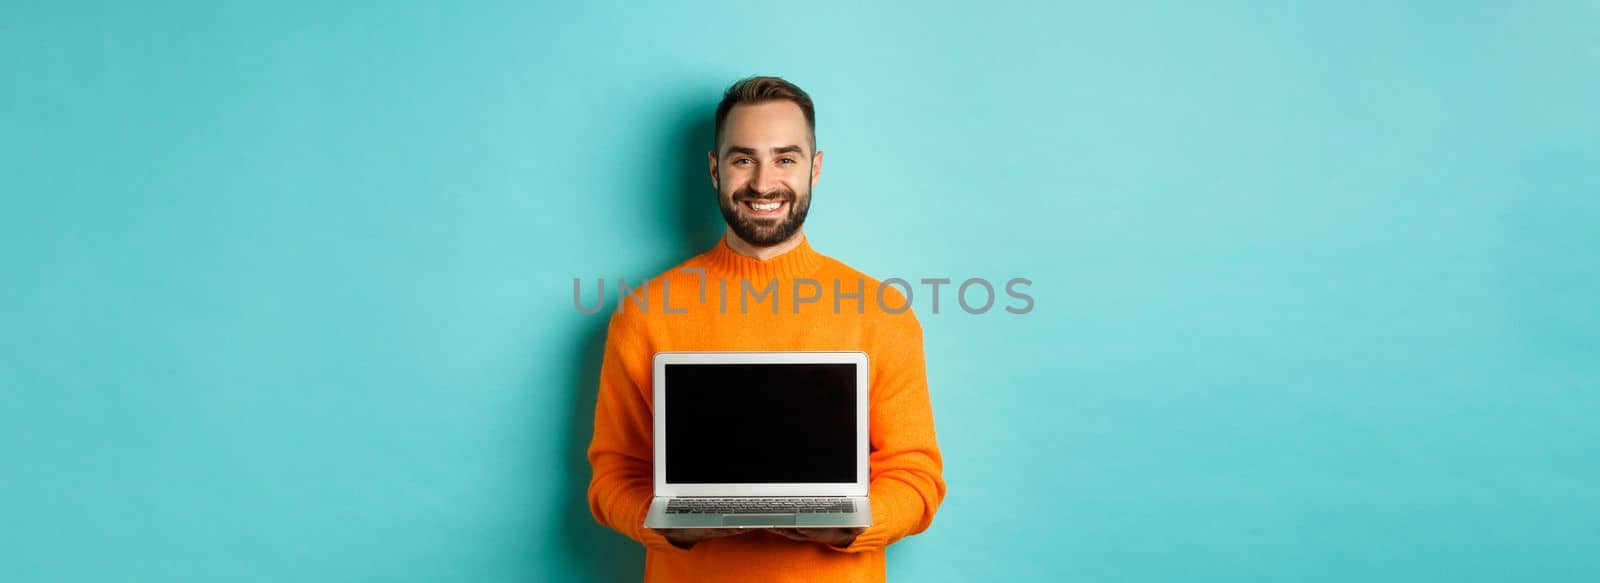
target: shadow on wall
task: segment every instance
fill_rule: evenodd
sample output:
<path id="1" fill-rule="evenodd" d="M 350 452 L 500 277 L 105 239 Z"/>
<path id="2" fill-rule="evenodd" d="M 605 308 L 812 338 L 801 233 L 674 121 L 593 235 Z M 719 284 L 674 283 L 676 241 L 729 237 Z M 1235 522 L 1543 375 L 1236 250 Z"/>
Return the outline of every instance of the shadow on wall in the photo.
<path id="1" fill-rule="evenodd" d="M 637 581 L 642 578 L 644 551 L 639 544 L 598 523 L 588 509 L 587 488 L 591 473 L 586 453 L 592 434 L 599 375 L 610 311 L 583 316 L 580 335 L 572 340 L 576 349 L 567 383 L 573 398 L 562 450 L 564 485 L 555 514 L 564 520 L 554 536 L 559 537 L 573 563 L 584 570 L 568 574 L 571 581 Z M 672 223 L 673 241 L 640 241 L 636 248 L 649 250 L 646 264 L 651 268 L 634 277 L 653 276 L 716 244 L 725 227 L 717 207 L 707 168 L 706 155 L 713 142 L 715 100 L 708 103 L 690 103 L 669 112 L 667 142 L 661 152 L 673 160 L 667 167 L 667 181 L 672 187 L 658 197 L 648 191 L 640 192 L 640 199 L 660 201 L 654 212 Z M 608 277 L 607 303 L 615 307 L 616 284 Z M 664 181 L 647 179 L 643 188 L 652 189 Z"/>

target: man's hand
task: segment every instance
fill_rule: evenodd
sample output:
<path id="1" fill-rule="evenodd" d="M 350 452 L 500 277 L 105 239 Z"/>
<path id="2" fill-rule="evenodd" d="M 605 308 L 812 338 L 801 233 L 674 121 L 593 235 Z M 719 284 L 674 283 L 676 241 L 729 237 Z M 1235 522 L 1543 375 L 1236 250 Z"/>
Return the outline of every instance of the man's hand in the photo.
<path id="1" fill-rule="evenodd" d="M 774 533 L 796 541 L 822 543 L 838 548 L 848 547 L 866 528 L 862 527 L 849 528 L 837 527 L 828 527 L 824 528 L 774 528 L 769 530 Z"/>
<path id="2" fill-rule="evenodd" d="M 735 528 L 688 529 L 682 528 L 675 529 L 651 529 L 663 536 L 673 545 L 686 550 L 691 548 L 700 541 L 715 538 L 737 535 L 748 531 Z"/>

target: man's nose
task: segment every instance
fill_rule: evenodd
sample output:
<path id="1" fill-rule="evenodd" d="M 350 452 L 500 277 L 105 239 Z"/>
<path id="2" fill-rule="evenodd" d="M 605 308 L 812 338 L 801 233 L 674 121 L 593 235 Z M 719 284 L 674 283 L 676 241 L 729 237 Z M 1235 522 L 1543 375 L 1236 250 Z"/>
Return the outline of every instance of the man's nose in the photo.
<path id="1" fill-rule="evenodd" d="M 774 193 L 781 184 L 779 173 L 774 169 L 758 167 L 752 181 L 753 186 L 759 195 L 764 196 Z"/>

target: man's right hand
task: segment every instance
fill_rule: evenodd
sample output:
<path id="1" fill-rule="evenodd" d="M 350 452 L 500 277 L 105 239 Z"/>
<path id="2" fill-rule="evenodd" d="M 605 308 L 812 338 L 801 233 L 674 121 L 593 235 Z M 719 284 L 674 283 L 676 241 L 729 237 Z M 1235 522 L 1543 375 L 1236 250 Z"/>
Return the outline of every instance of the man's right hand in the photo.
<path id="1" fill-rule="evenodd" d="M 668 542 L 679 548 L 687 550 L 691 548 L 697 543 L 703 540 L 737 535 L 749 531 L 745 529 L 727 528 L 702 528 L 690 529 L 678 528 L 676 529 L 651 529 L 666 538 Z"/>

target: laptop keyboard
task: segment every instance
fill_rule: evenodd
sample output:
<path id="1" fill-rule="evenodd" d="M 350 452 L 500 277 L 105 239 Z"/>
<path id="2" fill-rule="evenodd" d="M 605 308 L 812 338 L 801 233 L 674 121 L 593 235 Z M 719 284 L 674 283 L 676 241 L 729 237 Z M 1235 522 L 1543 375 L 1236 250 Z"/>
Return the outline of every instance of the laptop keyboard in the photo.
<path id="1" fill-rule="evenodd" d="M 669 499 L 666 514 L 757 514 L 780 513 L 844 513 L 856 511 L 854 500 L 835 497 L 808 498 L 790 497 L 725 498 L 694 497 Z"/>

